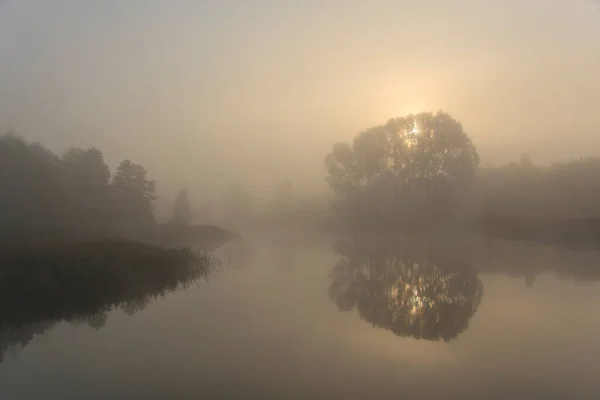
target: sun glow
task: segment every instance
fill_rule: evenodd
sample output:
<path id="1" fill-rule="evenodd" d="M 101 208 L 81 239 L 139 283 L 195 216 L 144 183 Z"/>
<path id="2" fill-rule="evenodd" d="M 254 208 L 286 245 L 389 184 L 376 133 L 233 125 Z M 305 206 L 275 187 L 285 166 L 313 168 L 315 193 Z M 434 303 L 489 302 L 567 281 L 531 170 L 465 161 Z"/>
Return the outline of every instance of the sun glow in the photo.
<path id="1" fill-rule="evenodd" d="M 415 135 L 419 133 L 419 131 L 416 120 L 414 120 L 413 123 L 413 127 L 411 131 L 411 134 Z"/>
<path id="2" fill-rule="evenodd" d="M 388 294 L 390 303 L 398 305 L 399 304 L 407 309 L 409 318 L 413 319 L 424 312 L 429 303 L 428 299 L 420 294 L 417 286 L 414 286 L 408 283 L 403 283 L 400 281 L 393 285 Z M 401 286 L 404 286 L 404 290 L 400 290 Z M 395 318 L 399 317 L 401 315 L 397 315 Z"/>
<path id="3" fill-rule="evenodd" d="M 420 133 L 416 120 L 414 120 L 412 129 L 408 130 L 408 129 L 404 131 L 404 141 L 407 147 L 409 148 L 414 147 L 412 146 L 416 144 L 417 138 L 417 137 Z"/>

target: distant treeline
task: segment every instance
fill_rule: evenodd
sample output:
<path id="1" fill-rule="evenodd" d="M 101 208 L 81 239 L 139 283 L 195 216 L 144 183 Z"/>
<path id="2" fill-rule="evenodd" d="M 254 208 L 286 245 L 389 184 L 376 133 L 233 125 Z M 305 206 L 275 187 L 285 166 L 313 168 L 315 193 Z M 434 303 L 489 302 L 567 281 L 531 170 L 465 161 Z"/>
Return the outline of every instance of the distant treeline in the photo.
<path id="1" fill-rule="evenodd" d="M 535 166 L 528 157 L 522 157 L 521 161 L 495 168 L 481 168 L 472 190 L 471 211 L 485 228 L 501 235 L 519 238 L 536 237 L 576 242 L 583 238 L 600 237 L 600 158 L 588 158 L 553 164 L 549 166 Z"/>

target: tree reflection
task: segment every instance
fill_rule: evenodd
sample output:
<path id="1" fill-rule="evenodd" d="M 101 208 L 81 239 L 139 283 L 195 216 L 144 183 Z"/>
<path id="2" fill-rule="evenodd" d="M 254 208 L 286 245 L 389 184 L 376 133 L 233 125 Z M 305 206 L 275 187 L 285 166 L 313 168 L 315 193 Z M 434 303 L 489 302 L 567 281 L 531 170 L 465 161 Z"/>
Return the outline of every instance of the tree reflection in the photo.
<path id="1" fill-rule="evenodd" d="M 528 288 L 535 288 L 535 282 L 540 275 L 546 274 L 553 275 L 562 280 L 566 279 L 583 282 L 600 282 L 600 252 L 596 249 L 571 249 L 561 246 L 528 242 L 510 241 L 493 238 L 484 238 L 474 242 L 474 257 L 480 268 L 482 274 L 500 274 L 522 279 Z"/>
<path id="2" fill-rule="evenodd" d="M 78 325 L 83 324 L 97 330 L 103 328 L 111 311 L 118 309 L 130 315 L 144 309 L 152 299 L 186 286 L 208 276 L 220 262 L 211 256 L 184 249 L 163 249 L 127 241 L 108 241 L 64 245 L 20 251 L 11 251 L 0 253 L 0 364 L 6 353 L 25 347 L 35 335 L 43 333 L 62 321 Z"/>
<path id="3" fill-rule="evenodd" d="M 451 341 L 468 327 L 471 318 L 477 310 L 484 290 L 477 271 L 461 251 L 441 246 L 424 238 L 403 238 L 392 241 L 369 237 L 341 243 L 336 247 L 342 256 L 330 273 L 331 283 L 328 294 L 342 312 L 356 308 L 362 318 L 375 326 L 391 330 L 394 334 L 421 339 Z"/>
<path id="4" fill-rule="evenodd" d="M 11 328 L 11 327 L 0 330 L 0 365 L 4 360 L 4 355 L 7 353 L 15 353 L 19 348 L 23 348 L 32 340 L 35 335 L 44 333 L 53 327 L 57 323 L 53 321 L 43 321 L 31 324 L 30 324 L 16 328 L 17 327 Z"/>

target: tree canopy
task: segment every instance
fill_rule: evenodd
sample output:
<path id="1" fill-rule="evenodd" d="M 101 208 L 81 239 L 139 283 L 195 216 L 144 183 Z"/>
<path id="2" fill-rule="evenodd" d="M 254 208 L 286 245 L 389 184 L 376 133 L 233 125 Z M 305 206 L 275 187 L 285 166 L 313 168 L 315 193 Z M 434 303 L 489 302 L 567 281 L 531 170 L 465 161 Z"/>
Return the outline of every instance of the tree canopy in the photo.
<path id="1" fill-rule="evenodd" d="M 13 134 L 0 135 L 0 216 L 1 234 L 16 240 L 19 232 L 46 230 L 50 229 L 67 231 L 75 233 L 91 232 L 120 235 L 128 229 L 147 227 L 148 222 L 153 222 L 152 202 L 155 198 L 155 183 L 147 178 L 147 171 L 140 165 L 125 159 L 119 166 L 111 182 L 109 169 L 101 152 L 95 148 L 68 148 L 60 158 L 39 143 L 31 143 Z"/>
<path id="2" fill-rule="evenodd" d="M 468 188 L 474 179 L 479 160 L 475 147 L 468 135 L 463 130 L 462 125 L 445 112 L 412 114 L 392 119 L 385 124 L 373 127 L 356 136 L 352 144 L 336 143 L 325 159 L 325 165 L 328 172 L 327 181 L 338 197 L 338 209 L 348 218 L 351 214 L 359 224 L 372 223 L 376 224 L 389 223 L 399 224 L 433 222 L 448 215 L 461 194 Z"/>
<path id="3" fill-rule="evenodd" d="M 145 199 L 149 201 L 155 200 L 155 181 L 149 180 L 147 178 L 147 171 L 139 164 L 134 163 L 129 160 L 123 160 L 117 168 L 117 170 L 113 179 L 113 184 L 116 186 L 129 189 L 139 194 Z"/>
<path id="4" fill-rule="evenodd" d="M 120 215 L 123 221 L 128 221 L 125 229 L 134 229 L 151 225 L 155 222 L 152 202 L 156 199 L 155 192 L 155 181 L 147 180 L 147 172 L 144 167 L 129 160 L 123 160 L 118 167 L 112 181 L 113 189 L 115 195 L 118 199 L 119 208 L 117 211 Z"/>

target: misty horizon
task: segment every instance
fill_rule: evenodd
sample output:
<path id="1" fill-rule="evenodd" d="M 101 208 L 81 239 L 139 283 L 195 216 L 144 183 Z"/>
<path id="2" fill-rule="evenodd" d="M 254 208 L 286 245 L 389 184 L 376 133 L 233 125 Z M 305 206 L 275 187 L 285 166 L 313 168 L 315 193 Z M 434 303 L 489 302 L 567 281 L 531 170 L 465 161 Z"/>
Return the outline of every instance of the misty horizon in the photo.
<path id="1" fill-rule="evenodd" d="M 259 0 L 251 7 L 237 3 L 203 2 L 103 2 L 92 7 L 66 0 L 52 2 L 7 0 L 0 7 L 0 49 L 4 62 L 0 83 L 0 128 L 42 143 L 58 154 L 70 146 L 100 148 L 112 171 L 121 159 L 130 158 L 145 165 L 159 184 L 158 192 L 170 198 L 183 186 L 195 193 L 213 192 L 225 182 L 245 181 L 259 191 L 268 191 L 281 179 L 292 179 L 299 193 L 327 194 L 322 161 L 335 142 L 348 141 L 359 132 L 393 118 L 415 112 L 445 110 L 457 118 L 476 145 L 483 164 L 504 164 L 528 154 L 537 165 L 600 155 L 596 148 L 600 120 L 594 110 L 600 102 L 600 53 L 594 50 L 600 38 L 600 10 L 593 0 L 484 3 L 468 0 L 451 5 L 440 1 L 427 6 L 380 2 L 381 7 L 348 1 L 343 8 L 302 2 L 284 5 Z"/>
<path id="2" fill-rule="evenodd" d="M 593 399 L 600 399 L 600 315 L 596 311 L 600 293 L 600 0 L 373 0 L 251 0 L 0 0 L 0 398 L 13 400 L 174 398 L 247 399 Z"/>

